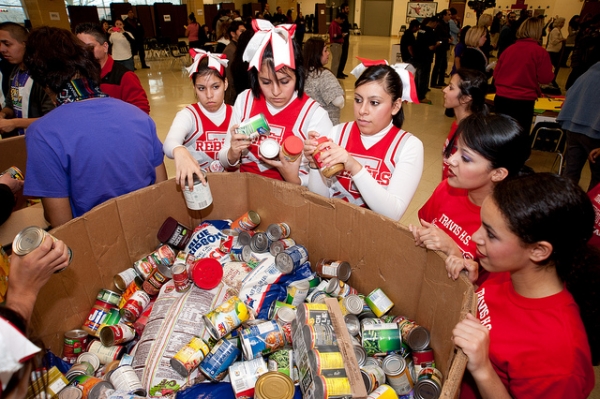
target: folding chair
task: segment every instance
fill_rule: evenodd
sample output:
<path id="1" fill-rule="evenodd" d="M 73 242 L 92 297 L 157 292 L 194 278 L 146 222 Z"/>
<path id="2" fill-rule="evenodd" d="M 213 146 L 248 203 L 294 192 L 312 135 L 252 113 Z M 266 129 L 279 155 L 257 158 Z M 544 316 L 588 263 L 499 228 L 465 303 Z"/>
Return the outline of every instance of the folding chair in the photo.
<path id="1" fill-rule="evenodd" d="M 170 50 L 171 56 L 174 56 L 173 60 L 174 62 L 177 58 L 179 60 L 183 68 L 184 66 L 185 68 L 187 60 L 189 56 L 189 48 L 186 42 L 182 41 L 179 41 L 176 47 L 175 45 L 170 46 Z"/>
<path id="2" fill-rule="evenodd" d="M 533 129 L 532 135 L 532 142 L 531 147 L 532 151 L 548 152 L 556 155 L 551 170 L 553 172 L 558 162 L 558 174 L 561 174 L 564 161 L 563 153 L 565 149 L 566 135 L 554 118 L 543 118 L 540 122 L 536 116 L 536 122 Z"/>

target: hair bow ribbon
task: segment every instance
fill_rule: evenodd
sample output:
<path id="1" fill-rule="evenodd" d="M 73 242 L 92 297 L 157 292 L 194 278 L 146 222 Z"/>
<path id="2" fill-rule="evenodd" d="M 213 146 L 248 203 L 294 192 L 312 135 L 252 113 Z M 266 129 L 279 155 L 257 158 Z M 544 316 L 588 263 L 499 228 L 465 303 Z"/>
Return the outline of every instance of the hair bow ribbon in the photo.
<path id="1" fill-rule="evenodd" d="M 193 62 L 191 66 L 187 68 L 190 78 L 192 78 L 193 74 L 197 72 L 200 63 L 204 58 L 208 57 L 208 67 L 217 71 L 221 76 L 225 76 L 225 69 L 228 65 L 228 61 L 225 54 L 213 54 L 204 50 L 191 48 L 189 51 L 192 58 L 193 58 Z"/>
<path id="2" fill-rule="evenodd" d="M 263 54 L 267 45 L 271 42 L 275 71 L 285 66 L 295 69 L 295 62 L 293 44 L 293 40 L 296 24 L 284 24 L 273 26 L 268 20 L 256 19 L 251 22 L 255 33 L 248 44 L 243 55 L 243 61 L 249 62 L 249 70 L 253 67 L 260 71 Z"/>
<path id="3" fill-rule="evenodd" d="M 388 65 L 399 75 L 403 88 L 401 99 L 408 102 L 419 103 L 418 97 L 416 91 L 416 86 L 414 80 L 414 74 L 416 73 L 416 69 L 411 64 L 405 63 L 397 63 L 390 66 L 386 59 L 376 60 L 371 60 L 359 57 L 355 57 L 362 62 L 358 65 L 350 72 L 358 79 L 368 67 L 379 65 Z"/>

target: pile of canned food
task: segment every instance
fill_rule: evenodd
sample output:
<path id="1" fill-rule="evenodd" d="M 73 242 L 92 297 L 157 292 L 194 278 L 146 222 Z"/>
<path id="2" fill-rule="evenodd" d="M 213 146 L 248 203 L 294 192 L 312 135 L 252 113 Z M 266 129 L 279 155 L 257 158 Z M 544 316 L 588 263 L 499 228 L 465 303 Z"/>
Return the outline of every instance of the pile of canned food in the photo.
<path id="1" fill-rule="evenodd" d="M 379 287 L 364 296 L 347 283 L 351 275 L 351 266 L 347 261 L 321 259 L 315 262 L 309 277 L 289 282 L 286 286 L 286 294 L 264 304 L 260 314 L 240 296 L 232 295 L 201 317 L 207 332 L 199 332 L 170 359 L 170 367 L 184 377 L 199 373 L 195 381 L 230 381 L 236 398 L 287 399 L 294 397 L 295 385 L 299 385 L 305 398 L 352 398 L 352 386 L 344 367 L 347 360 L 339 350 L 338 337 L 325 303 L 325 298 L 337 298 L 369 398 L 402 398 L 435 399 L 441 394 L 442 374 L 436 368 L 428 330 L 408 318 L 388 314 L 394 304 Z M 132 365 L 137 344 L 145 330 L 157 296 L 162 295 L 161 289 L 169 280 L 179 294 L 194 289 L 211 290 L 222 284 L 223 268 L 218 260 L 207 258 L 196 259 L 193 244 L 195 231 L 169 217 L 158 232 L 161 246 L 114 277 L 114 285 L 120 292 L 102 289 L 81 328 L 65 332 L 62 359 L 71 367 L 63 374 L 55 366 L 46 373 L 49 384 L 44 384 L 47 394 L 64 399 L 119 399 L 174 394 L 178 388 L 156 394 L 144 387 Z M 263 232 L 257 229 L 261 219 L 255 211 L 249 211 L 220 231 L 220 241 L 215 244 L 225 260 L 242 262 L 251 269 L 249 276 L 258 271 L 254 264 L 257 254 L 269 253 L 275 268 L 282 275 L 290 274 L 308 262 L 308 250 L 290 238 L 291 228 L 285 223 L 272 224 Z M 43 388 L 34 382 L 30 388 L 30 397 L 35 397 Z M 179 393 L 199 388 L 191 384 Z"/>

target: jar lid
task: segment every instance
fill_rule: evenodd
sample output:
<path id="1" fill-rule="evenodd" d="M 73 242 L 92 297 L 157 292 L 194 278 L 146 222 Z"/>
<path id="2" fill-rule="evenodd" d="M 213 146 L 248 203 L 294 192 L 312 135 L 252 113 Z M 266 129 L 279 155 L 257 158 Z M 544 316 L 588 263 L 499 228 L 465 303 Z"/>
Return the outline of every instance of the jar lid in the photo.
<path id="1" fill-rule="evenodd" d="M 271 159 L 276 158 L 279 154 L 280 146 L 278 142 L 274 139 L 266 139 L 260 144 L 259 149 L 260 153 L 264 158 Z"/>
<path id="2" fill-rule="evenodd" d="M 192 269 L 192 279 L 197 286 L 202 289 L 210 290 L 218 286 L 222 279 L 223 275 L 223 269 L 221 265 L 217 260 L 209 258 L 203 258 L 205 259 L 200 259 L 195 262 Z"/>
<path id="3" fill-rule="evenodd" d="M 303 150 L 304 143 L 303 142 L 299 137 L 295 136 L 291 136 L 284 140 L 283 145 L 284 148 L 287 153 L 292 154 L 300 154 Z"/>

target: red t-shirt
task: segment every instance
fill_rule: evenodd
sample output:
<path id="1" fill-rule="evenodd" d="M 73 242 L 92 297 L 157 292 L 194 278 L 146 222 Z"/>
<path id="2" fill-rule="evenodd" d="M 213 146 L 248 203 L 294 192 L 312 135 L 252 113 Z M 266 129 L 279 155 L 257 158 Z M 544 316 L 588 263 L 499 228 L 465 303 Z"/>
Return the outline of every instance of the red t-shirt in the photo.
<path id="1" fill-rule="evenodd" d="M 586 333 L 579 313 L 579 309 L 572 296 L 565 288 L 560 293 L 543 298 L 526 298 L 515 292 L 509 273 L 492 273 L 477 291 L 478 300 L 477 304 L 479 320 L 490 330 L 489 356 L 495 370 L 510 394 L 514 398 L 557 398 L 586 399 L 594 387 L 594 372 L 591 361 L 591 355 Z M 476 385 L 471 377 L 463 380 L 460 399 L 469 399 L 479 397 Z"/>

